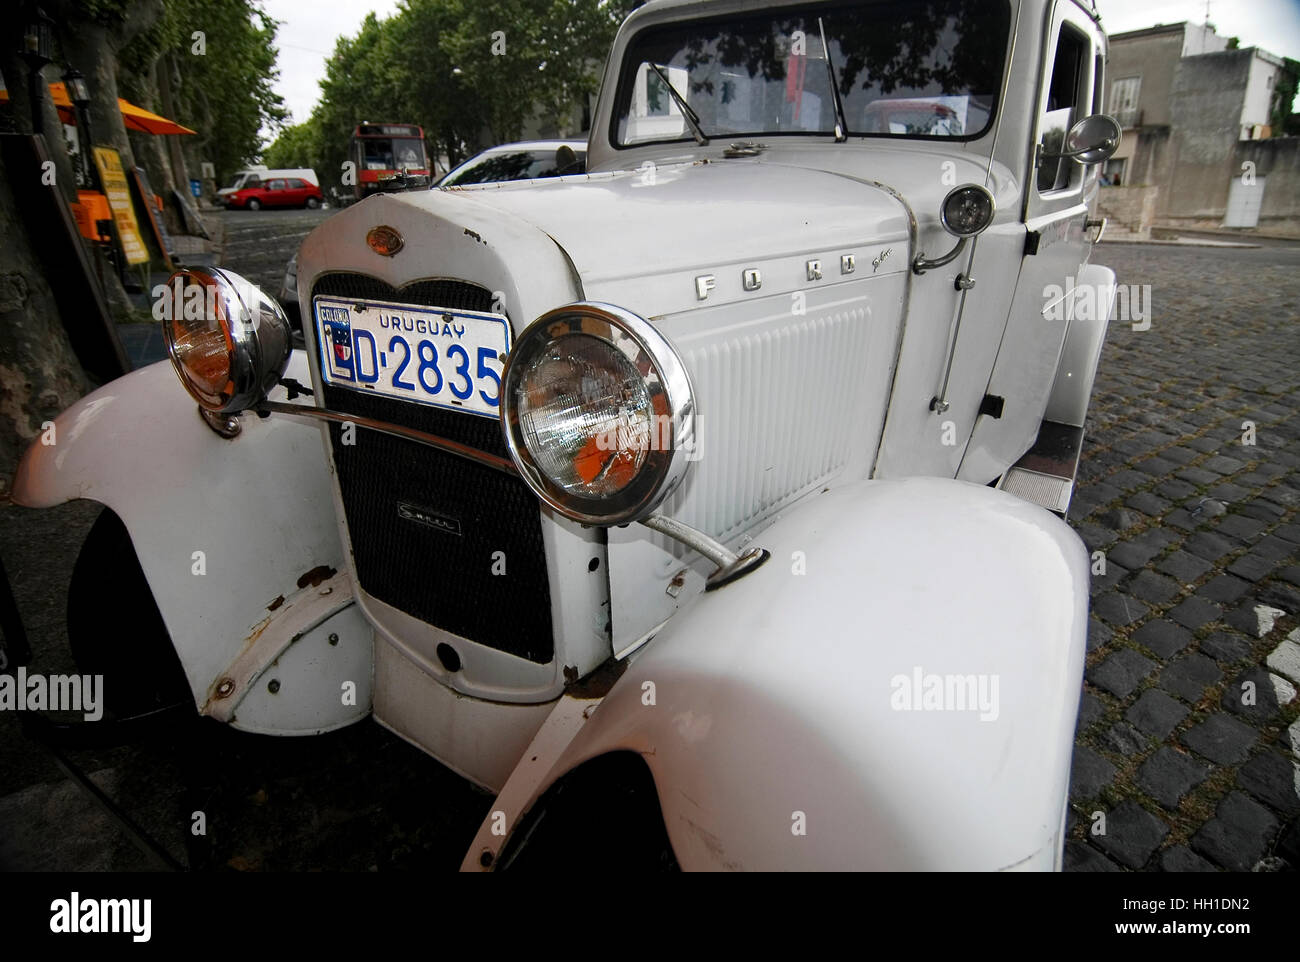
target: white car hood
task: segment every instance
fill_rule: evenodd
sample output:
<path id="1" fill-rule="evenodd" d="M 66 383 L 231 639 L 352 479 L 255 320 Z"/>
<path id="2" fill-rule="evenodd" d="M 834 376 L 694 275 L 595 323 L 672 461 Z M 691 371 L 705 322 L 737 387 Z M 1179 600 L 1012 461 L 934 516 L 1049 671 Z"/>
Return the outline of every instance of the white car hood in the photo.
<path id="1" fill-rule="evenodd" d="M 628 278 L 712 269 L 732 263 L 739 266 L 817 251 L 860 249 L 866 243 L 906 241 L 908 226 L 905 208 L 884 190 L 839 175 L 743 160 L 662 165 L 652 169 L 610 172 L 534 181 L 510 182 L 398 195 L 404 201 L 454 218 L 454 204 L 462 199 L 490 207 L 544 231 L 566 252 L 585 289 L 597 288 Z"/>

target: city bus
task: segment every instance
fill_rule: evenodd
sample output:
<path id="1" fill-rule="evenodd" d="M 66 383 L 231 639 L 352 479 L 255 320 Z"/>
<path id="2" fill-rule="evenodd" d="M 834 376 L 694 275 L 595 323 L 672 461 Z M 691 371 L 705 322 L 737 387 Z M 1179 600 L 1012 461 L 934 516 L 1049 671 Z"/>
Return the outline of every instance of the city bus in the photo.
<path id="1" fill-rule="evenodd" d="M 354 195 L 358 201 L 383 188 L 384 182 L 405 174 L 408 186 L 428 187 L 431 171 L 427 156 L 422 128 L 418 125 L 364 122 L 356 127 L 349 144 L 348 157 L 355 165 Z"/>

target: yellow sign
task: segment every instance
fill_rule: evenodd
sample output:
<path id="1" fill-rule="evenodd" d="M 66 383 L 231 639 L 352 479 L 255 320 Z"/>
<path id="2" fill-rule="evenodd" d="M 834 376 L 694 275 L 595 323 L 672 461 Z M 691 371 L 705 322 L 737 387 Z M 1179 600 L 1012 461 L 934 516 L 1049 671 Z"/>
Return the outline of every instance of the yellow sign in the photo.
<path id="1" fill-rule="evenodd" d="M 134 265 L 148 262 L 149 255 L 140 234 L 132 204 L 130 190 L 122 166 L 119 153 L 113 148 L 94 146 L 93 154 L 103 188 L 113 214 L 122 248 L 128 264 Z"/>

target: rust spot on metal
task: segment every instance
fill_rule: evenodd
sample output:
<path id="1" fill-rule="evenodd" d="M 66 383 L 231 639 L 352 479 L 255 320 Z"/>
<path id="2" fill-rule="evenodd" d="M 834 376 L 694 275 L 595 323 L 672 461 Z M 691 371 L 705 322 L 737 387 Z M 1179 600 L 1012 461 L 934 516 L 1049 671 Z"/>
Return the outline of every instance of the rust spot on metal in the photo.
<path id="1" fill-rule="evenodd" d="M 257 624 L 246 638 L 243 646 L 245 651 L 252 643 L 256 641 L 269 625 L 273 617 L 269 615 Z"/>
<path id="2" fill-rule="evenodd" d="M 469 228 L 464 228 L 464 234 L 472 238 L 476 241 L 487 245 L 481 235 Z"/>
<path id="3" fill-rule="evenodd" d="M 324 581 L 336 574 L 336 569 L 327 565 L 320 565 L 308 571 L 300 576 L 297 582 L 297 588 L 302 589 L 308 586 L 317 587 Z"/>
<path id="4" fill-rule="evenodd" d="M 566 692 L 575 698 L 603 698 L 627 669 L 627 661 L 610 658 L 579 683 L 576 670 L 565 666 Z"/>
<path id="5" fill-rule="evenodd" d="M 229 697 L 235 690 L 235 684 L 233 680 L 227 677 L 222 679 L 217 686 L 215 693 L 215 698 L 222 699 Z"/>
<path id="6" fill-rule="evenodd" d="M 281 594 L 267 606 L 267 611 L 276 611 L 285 601 L 284 595 Z"/>

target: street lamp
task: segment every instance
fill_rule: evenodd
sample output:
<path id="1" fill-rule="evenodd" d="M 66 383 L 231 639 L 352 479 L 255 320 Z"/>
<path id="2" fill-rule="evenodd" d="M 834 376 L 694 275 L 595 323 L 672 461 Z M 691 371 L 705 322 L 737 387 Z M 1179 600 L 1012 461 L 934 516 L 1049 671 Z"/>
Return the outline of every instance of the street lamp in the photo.
<path id="1" fill-rule="evenodd" d="M 63 76 L 63 81 L 72 102 L 80 109 L 88 105 L 90 101 L 89 89 L 83 74 L 75 68 L 70 68 Z"/>
<path id="2" fill-rule="evenodd" d="M 36 5 L 32 14 L 23 30 L 22 49 L 18 52 L 28 66 L 33 128 L 35 134 L 43 134 L 43 122 L 40 96 L 41 86 L 44 82 L 41 76 L 41 71 L 52 62 L 53 21 Z"/>
<path id="3" fill-rule="evenodd" d="M 68 95 L 74 106 L 76 119 L 78 155 L 78 172 L 81 183 L 85 186 L 93 189 L 94 182 L 89 154 L 92 142 L 89 111 L 90 95 L 88 85 L 83 74 L 74 67 L 69 67 L 62 78 Z"/>

